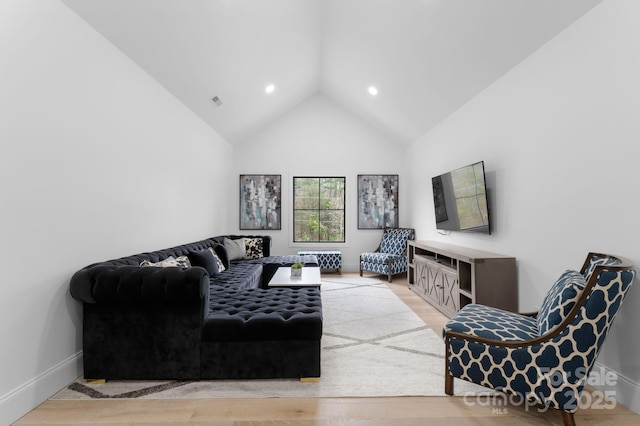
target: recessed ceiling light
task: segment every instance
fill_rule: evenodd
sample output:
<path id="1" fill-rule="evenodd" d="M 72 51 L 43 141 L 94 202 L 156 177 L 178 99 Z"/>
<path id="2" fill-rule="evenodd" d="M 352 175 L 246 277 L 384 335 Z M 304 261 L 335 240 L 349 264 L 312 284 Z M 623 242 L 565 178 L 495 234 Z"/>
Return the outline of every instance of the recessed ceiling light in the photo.
<path id="1" fill-rule="evenodd" d="M 270 94 L 274 92 L 275 90 L 275 85 L 273 84 L 268 84 L 265 88 L 265 93 Z"/>
<path id="2" fill-rule="evenodd" d="M 371 96 L 377 96 L 378 94 L 378 89 L 374 86 L 369 86 L 368 91 Z"/>

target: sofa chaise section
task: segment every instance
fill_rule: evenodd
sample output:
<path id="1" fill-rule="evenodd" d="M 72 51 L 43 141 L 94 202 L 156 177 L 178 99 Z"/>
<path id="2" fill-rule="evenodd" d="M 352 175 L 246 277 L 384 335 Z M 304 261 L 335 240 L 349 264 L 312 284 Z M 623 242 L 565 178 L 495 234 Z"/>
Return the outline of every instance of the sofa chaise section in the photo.
<path id="1" fill-rule="evenodd" d="M 209 310 L 204 322 L 202 332 L 202 379 L 290 378 L 320 377 L 320 342 L 322 334 L 322 308 L 319 288 L 284 288 L 237 290 L 212 289 Z"/>

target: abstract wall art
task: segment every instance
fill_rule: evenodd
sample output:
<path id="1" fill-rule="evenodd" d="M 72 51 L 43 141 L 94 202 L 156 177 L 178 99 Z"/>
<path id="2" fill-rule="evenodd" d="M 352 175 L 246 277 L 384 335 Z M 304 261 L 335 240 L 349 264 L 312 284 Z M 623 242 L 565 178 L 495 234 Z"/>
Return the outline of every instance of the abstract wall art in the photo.
<path id="1" fill-rule="evenodd" d="M 281 175 L 240 175 L 240 230 L 277 230 L 281 229 Z"/>
<path id="2" fill-rule="evenodd" d="M 385 227 L 398 227 L 399 220 L 398 215 L 398 175 L 358 175 L 358 229 L 382 229 Z"/>

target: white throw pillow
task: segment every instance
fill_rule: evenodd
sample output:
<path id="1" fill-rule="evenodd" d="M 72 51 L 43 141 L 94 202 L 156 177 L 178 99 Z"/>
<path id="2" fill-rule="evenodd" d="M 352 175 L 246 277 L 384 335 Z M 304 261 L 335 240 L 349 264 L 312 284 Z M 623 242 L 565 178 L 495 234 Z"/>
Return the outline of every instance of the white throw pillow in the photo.
<path id="1" fill-rule="evenodd" d="M 147 260 L 143 260 L 140 264 L 141 267 L 176 267 L 187 268 L 191 266 L 190 262 L 186 256 L 179 256 L 177 259 L 171 256 L 163 260 L 154 263 Z"/>

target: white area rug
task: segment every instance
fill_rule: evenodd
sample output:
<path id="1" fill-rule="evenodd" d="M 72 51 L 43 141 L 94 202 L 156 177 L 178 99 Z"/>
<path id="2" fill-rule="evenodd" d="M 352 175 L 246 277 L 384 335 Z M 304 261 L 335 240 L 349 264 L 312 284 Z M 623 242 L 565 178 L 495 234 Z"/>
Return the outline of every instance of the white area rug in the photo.
<path id="1" fill-rule="evenodd" d="M 52 399 L 128 398 L 168 399 L 195 398 L 257 398 L 280 397 L 369 397 L 392 396 L 444 396 L 444 342 L 380 280 L 373 278 L 326 276 L 322 280 L 323 325 L 321 377 L 318 383 L 303 383 L 293 379 L 265 380 L 182 381 L 109 381 L 105 384 L 89 385 L 82 378 L 52 397 Z M 485 392 L 487 389 L 456 379 L 455 388 L 456 395 Z"/>

